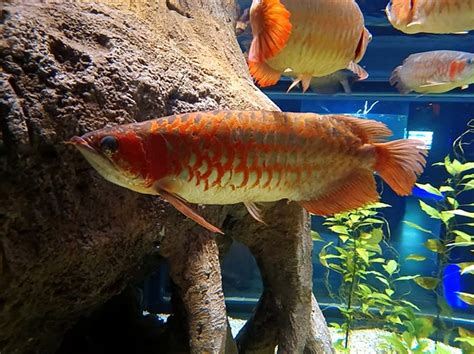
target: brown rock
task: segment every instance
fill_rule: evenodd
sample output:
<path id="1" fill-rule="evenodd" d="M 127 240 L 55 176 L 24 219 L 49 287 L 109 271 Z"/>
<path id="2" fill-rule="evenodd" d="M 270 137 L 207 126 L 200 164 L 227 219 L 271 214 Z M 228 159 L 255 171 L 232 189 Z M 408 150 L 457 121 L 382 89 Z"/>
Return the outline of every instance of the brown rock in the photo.
<path id="1" fill-rule="evenodd" d="M 170 260 L 173 279 L 177 285 L 186 310 L 191 352 L 224 352 L 227 328 L 220 276 L 219 258 L 215 237 L 184 217 L 158 198 L 137 194 L 103 180 L 74 149 L 62 143 L 71 137 L 112 124 L 120 124 L 183 112 L 214 109 L 277 109 L 252 83 L 234 34 L 235 8 L 232 0 L 211 0 L 207 1 L 175 0 L 110 2 L 115 7 L 96 3 L 36 3 L 10 2 L 1 8 L 0 74 L 0 352 L 5 353 L 50 353 L 59 347 L 63 335 L 79 318 L 97 309 L 113 296 L 121 292 L 147 263 L 147 257 L 160 253 Z M 289 278 L 304 277 L 296 299 L 288 301 L 288 309 L 283 316 L 294 315 L 308 323 L 311 303 L 311 273 L 298 272 Z M 292 206 L 298 216 L 288 221 L 297 225 L 293 234 L 299 235 L 294 247 L 301 259 L 294 261 L 292 267 L 303 263 L 305 272 L 310 270 L 310 247 L 307 229 L 301 227 L 303 213 L 299 207 Z M 272 343 L 300 349 L 308 336 L 287 325 L 289 332 L 272 339 Z M 233 207 L 208 207 L 200 210 L 207 219 L 221 226 Z M 284 257 L 279 257 L 280 267 L 287 266 Z M 251 246 L 264 250 L 266 244 Z M 210 311 L 195 311 L 203 306 Z"/>

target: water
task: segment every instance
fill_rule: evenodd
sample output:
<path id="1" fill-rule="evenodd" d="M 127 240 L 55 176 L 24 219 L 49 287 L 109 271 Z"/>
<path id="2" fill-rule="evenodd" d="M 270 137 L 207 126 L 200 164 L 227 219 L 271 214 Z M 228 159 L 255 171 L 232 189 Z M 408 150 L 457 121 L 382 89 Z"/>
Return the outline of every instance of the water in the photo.
<path id="1" fill-rule="evenodd" d="M 430 148 L 427 166 L 418 183 L 440 186 L 448 176 L 443 168 L 431 165 L 442 160 L 451 152 L 454 140 L 467 129 L 468 122 L 474 118 L 474 87 L 464 90 L 457 89 L 445 94 L 435 95 L 412 94 L 401 96 L 388 82 L 391 71 L 412 53 L 440 49 L 467 51 L 474 49 L 474 33 L 467 35 L 406 35 L 392 28 L 382 11 L 386 5 L 387 0 L 359 0 L 359 4 L 365 16 L 366 25 L 374 37 L 361 64 L 371 74 L 367 80 L 355 83 L 350 94 L 320 95 L 309 92 L 302 94 L 298 87 L 290 93 L 285 93 L 291 80 L 284 78 L 276 85 L 263 90 L 283 111 L 302 112 L 356 114 L 384 122 L 394 133 L 393 139 L 412 137 L 424 139 Z M 436 238 L 444 231 L 441 222 L 428 216 L 420 209 L 419 200 L 432 205 L 437 201 L 435 196 L 415 187 L 412 196 L 403 198 L 397 196 L 378 179 L 379 190 L 383 191 L 381 201 L 393 206 L 383 211 L 391 231 L 389 245 L 398 255 L 401 270 L 400 275 L 418 275 L 429 276 L 435 274 L 438 260 L 436 254 L 427 250 L 423 244 L 429 237 L 421 231 L 407 225 L 405 221 L 413 222 L 432 232 Z M 223 264 L 222 273 L 228 311 L 236 316 L 248 318 L 262 291 L 260 273 L 252 256 L 244 245 L 235 241 Z M 457 266 L 451 265 L 446 268 L 442 280 L 444 287 L 443 297 L 452 311 L 444 319 L 449 327 L 461 327 L 474 330 L 474 308 L 459 299 L 456 292 L 474 293 L 474 275 L 461 275 Z M 318 255 L 325 243 L 314 241 L 313 260 L 313 290 L 328 321 L 344 322 L 338 309 L 341 304 L 330 296 L 323 274 L 327 271 L 320 263 Z M 404 299 L 412 302 L 420 308 L 419 314 L 434 318 L 438 315 L 435 293 L 426 290 L 411 281 L 402 283 L 399 291 L 405 294 Z M 167 309 L 169 292 L 166 273 L 163 269 L 148 286 L 152 286 L 161 294 L 154 304 L 159 309 Z M 450 256 L 450 263 L 473 262 L 473 256 L 468 247 L 454 249 Z M 326 241 L 338 242 L 337 236 L 322 225 L 323 218 L 313 217 L 312 228 L 320 233 Z M 427 257 L 424 262 L 408 261 L 404 257 L 414 253 Z M 337 289 L 340 285 L 341 279 L 333 274 L 329 279 L 330 287 Z M 474 151 L 472 147 L 464 152 L 467 161 L 474 161 Z M 249 35 L 244 33 L 239 39 L 243 49 L 248 45 Z M 462 202 L 472 203 L 473 193 L 465 193 Z M 251 2 L 241 0 L 241 5 L 244 9 Z M 388 247 L 384 247 L 384 255 L 389 256 Z M 459 229 L 468 233 L 473 231 L 466 228 Z"/>

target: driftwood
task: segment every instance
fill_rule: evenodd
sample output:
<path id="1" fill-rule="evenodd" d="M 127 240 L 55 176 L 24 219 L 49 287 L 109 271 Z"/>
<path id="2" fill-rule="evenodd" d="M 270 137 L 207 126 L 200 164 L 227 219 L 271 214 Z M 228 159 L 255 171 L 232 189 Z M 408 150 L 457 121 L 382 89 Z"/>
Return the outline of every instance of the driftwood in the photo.
<path id="1" fill-rule="evenodd" d="M 100 3 L 26 2 L 3 3 L 1 11 L 0 70 L 0 353 L 52 353 L 60 347 L 63 336 L 79 319 L 99 309 L 147 269 L 149 257 L 159 254 L 168 260 L 186 321 L 187 339 L 184 350 L 196 353 L 236 352 L 235 344 L 230 340 L 220 276 L 219 255 L 216 237 L 188 220 L 159 198 L 137 194 L 104 181 L 74 149 L 62 143 L 71 137 L 112 124 L 139 121 L 180 112 L 216 109 L 278 109 L 252 83 L 234 34 L 235 6 L 232 0 L 174 0 L 117 2 L 111 0 Z M 255 315 L 238 337 L 237 344 L 242 352 L 270 352 L 276 344 L 281 352 L 329 352 L 328 345 L 317 347 L 329 337 L 322 316 L 317 325 L 310 326 L 313 304 L 311 298 L 311 241 L 308 234 L 308 215 L 299 207 L 281 202 L 266 211 L 269 228 L 257 224 L 242 212 L 242 207 L 203 206 L 200 211 L 206 218 L 249 246 L 261 267 L 265 290 Z"/>

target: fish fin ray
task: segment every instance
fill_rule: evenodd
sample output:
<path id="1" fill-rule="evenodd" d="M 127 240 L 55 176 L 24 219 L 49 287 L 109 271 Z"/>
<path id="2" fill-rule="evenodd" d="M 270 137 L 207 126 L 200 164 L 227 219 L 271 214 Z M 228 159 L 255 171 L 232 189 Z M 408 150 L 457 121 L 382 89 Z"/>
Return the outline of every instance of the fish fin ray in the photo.
<path id="1" fill-rule="evenodd" d="M 307 91 L 310 86 L 311 81 L 312 77 L 311 75 L 303 75 L 301 79 L 303 91 L 303 93 Z"/>
<path id="2" fill-rule="evenodd" d="M 423 24 L 419 21 L 414 21 L 409 23 L 405 26 L 408 28 L 419 25 Z"/>
<path id="3" fill-rule="evenodd" d="M 343 115 L 339 115 L 337 119 L 344 120 L 350 124 L 353 132 L 355 134 L 361 139 L 363 143 L 371 143 L 383 141 L 387 137 L 391 136 L 393 133 L 384 123 L 377 121 L 348 116 Z"/>
<path id="4" fill-rule="evenodd" d="M 347 78 L 342 80 L 341 79 L 340 83 L 342 86 L 344 90 L 344 92 L 348 94 L 352 93 L 352 90 L 349 82 Z"/>
<path id="5" fill-rule="evenodd" d="M 367 170 L 361 170 L 352 173 L 341 182 L 338 187 L 333 189 L 321 196 L 313 200 L 303 201 L 299 201 L 299 204 L 311 213 L 317 215 L 326 216 L 358 208 L 379 200 L 379 194 L 377 193 L 375 181 L 373 174 Z"/>
<path id="6" fill-rule="evenodd" d="M 423 171 L 426 161 L 427 151 L 425 145 L 422 141 L 411 139 L 405 139 L 401 140 L 396 140 L 384 143 L 378 143 L 374 144 L 376 151 L 376 158 L 375 169 L 386 183 L 399 195 L 403 196 L 410 195 L 414 184 L 417 178 Z"/>
<path id="7" fill-rule="evenodd" d="M 351 71 L 356 75 L 357 75 L 357 81 L 361 81 L 367 79 L 369 76 L 368 72 L 358 64 L 352 61 L 351 61 L 348 66 L 347 69 Z"/>
<path id="8" fill-rule="evenodd" d="M 398 91 L 402 94 L 407 94 L 413 91 L 413 90 L 406 85 L 403 81 L 400 76 L 400 71 L 402 70 L 402 66 L 398 66 L 398 67 L 394 69 L 390 77 L 389 82 L 391 86 L 395 86 Z"/>
<path id="9" fill-rule="evenodd" d="M 268 225 L 263 220 L 260 209 L 259 209 L 255 203 L 251 202 L 244 202 L 244 204 L 250 215 L 257 221 L 266 225 Z"/>
<path id="10" fill-rule="evenodd" d="M 275 70 L 265 63 L 261 63 L 249 61 L 248 64 L 250 73 L 260 87 L 264 87 L 271 86 L 275 84 L 279 81 L 281 76 L 281 72 Z"/>
<path id="11" fill-rule="evenodd" d="M 289 93 L 297 84 L 301 82 L 302 79 L 299 77 L 297 78 L 295 78 L 292 83 L 287 90 L 286 93 Z"/>
<path id="12" fill-rule="evenodd" d="M 194 210 L 190 207 L 186 201 L 180 197 L 161 188 L 156 188 L 156 189 L 160 196 L 176 208 L 177 210 L 203 227 L 212 232 L 224 234 L 219 228 L 213 225 L 206 220 Z"/>
<path id="13" fill-rule="evenodd" d="M 250 20 L 252 27 L 253 38 L 249 52 L 249 60 L 255 62 L 262 62 L 274 56 L 283 49 L 286 44 L 291 33 L 292 26 L 290 20 L 290 13 L 282 3 L 278 0 L 262 0 L 260 1 L 253 1 L 250 11 Z"/>

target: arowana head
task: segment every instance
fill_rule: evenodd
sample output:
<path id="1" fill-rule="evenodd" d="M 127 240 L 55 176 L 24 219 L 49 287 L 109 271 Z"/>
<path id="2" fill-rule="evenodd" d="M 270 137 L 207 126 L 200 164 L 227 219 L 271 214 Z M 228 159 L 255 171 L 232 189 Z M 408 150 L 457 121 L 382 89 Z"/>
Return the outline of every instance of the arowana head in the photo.
<path id="1" fill-rule="evenodd" d="M 467 84 L 474 83 L 474 55 L 470 55 L 464 59 L 455 61 L 456 62 L 451 63 L 450 70 L 450 74 L 455 77 L 455 80 Z"/>
<path id="2" fill-rule="evenodd" d="M 166 145 L 163 138 L 158 134 L 145 134 L 143 126 L 138 123 L 106 128 L 88 133 L 80 137 L 75 135 L 69 142 L 75 146 L 100 175 L 110 182 L 135 191 L 147 194 L 156 194 L 153 188 L 153 183 L 163 175 L 166 164 Z"/>

